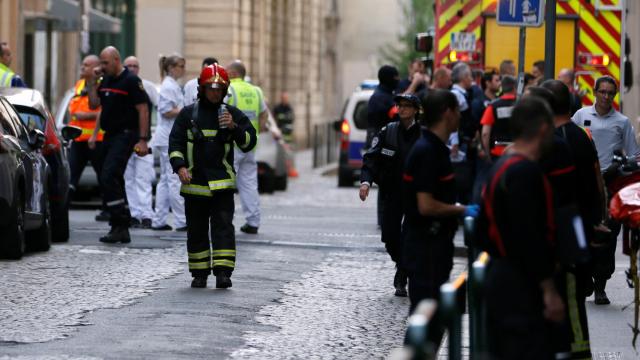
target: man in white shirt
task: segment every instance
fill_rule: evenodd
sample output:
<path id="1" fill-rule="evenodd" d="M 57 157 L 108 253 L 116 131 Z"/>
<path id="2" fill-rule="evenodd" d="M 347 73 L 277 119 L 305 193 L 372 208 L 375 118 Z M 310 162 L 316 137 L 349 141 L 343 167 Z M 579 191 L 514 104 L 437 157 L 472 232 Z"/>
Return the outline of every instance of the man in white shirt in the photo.
<path id="1" fill-rule="evenodd" d="M 614 109 L 613 102 L 618 90 L 616 80 L 609 76 L 604 76 L 597 79 L 594 90 L 596 101 L 593 106 L 582 108 L 575 113 L 572 119 L 576 124 L 590 130 L 598 155 L 601 170 L 607 169 L 611 165 L 614 150 L 622 150 L 626 156 L 633 156 L 638 157 L 640 153 L 640 148 L 636 142 L 634 129 L 628 118 Z M 599 305 L 605 305 L 610 303 L 605 292 L 606 283 L 615 270 L 615 252 L 621 224 L 610 219 L 607 224 L 612 234 L 602 243 L 592 249 L 592 276 L 594 280 L 595 303 Z"/>
<path id="2" fill-rule="evenodd" d="M 125 189 L 128 203 L 131 215 L 131 226 L 141 228 L 150 228 L 153 214 L 152 201 L 152 184 L 156 176 L 154 166 L 154 156 L 150 154 L 142 157 L 133 152 L 128 162 L 124 175 L 125 181 Z M 158 93 L 155 84 L 142 78 L 144 89 L 148 96 L 149 100 L 149 114 L 151 115 L 157 105 Z M 125 59 L 123 64 L 136 76 L 139 74 L 139 62 L 136 57 L 130 56 Z"/>

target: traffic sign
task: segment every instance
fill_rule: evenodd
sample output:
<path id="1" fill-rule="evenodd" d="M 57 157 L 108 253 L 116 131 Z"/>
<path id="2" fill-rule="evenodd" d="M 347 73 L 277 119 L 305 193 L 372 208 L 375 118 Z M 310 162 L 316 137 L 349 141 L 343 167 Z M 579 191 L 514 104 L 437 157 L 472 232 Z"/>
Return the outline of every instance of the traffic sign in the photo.
<path id="1" fill-rule="evenodd" d="M 513 26 L 536 27 L 541 26 L 544 19 L 544 8 L 545 0 L 499 0 L 497 10 L 497 24 L 505 26 Z"/>

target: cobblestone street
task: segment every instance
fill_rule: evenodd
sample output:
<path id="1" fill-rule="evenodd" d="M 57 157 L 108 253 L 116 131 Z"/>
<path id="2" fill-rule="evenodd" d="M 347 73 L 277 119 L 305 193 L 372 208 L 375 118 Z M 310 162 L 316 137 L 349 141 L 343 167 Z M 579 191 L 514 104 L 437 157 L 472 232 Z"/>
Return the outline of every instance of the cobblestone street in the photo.
<path id="1" fill-rule="evenodd" d="M 0 262 L 0 283 L 4 284 L 0 299 L 0 321 L 2 325 L 0 332 L 0 341 L 21 343 L 44 342 L 69 336 L 80 326 L 89 325 L 84 318 L 85 314 L 102 308 L 118 308 L 132 304 L 138 299 L 157 289 L 158 281 L 177 274 L 183 267 L 183 246 L 177 246 L 164 249 L 135 249 L 118 247 L 57 245 L 48 252 L 40 254 L 34 254 L 16 262 Z"/>

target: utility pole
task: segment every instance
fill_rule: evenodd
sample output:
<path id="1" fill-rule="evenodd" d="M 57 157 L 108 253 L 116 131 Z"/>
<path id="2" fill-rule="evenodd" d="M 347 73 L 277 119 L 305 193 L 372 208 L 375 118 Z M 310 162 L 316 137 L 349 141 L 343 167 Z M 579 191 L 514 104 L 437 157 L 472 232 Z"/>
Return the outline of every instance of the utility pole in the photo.
<path id="1" fill-rule="evenodd" d="M 556 38 L 556 0 L 546 0 L 545 17 L 545 59 L 544 57 L 545 64 L 544 79 L 553 79 L 555 76 L 555 60 Z"/>

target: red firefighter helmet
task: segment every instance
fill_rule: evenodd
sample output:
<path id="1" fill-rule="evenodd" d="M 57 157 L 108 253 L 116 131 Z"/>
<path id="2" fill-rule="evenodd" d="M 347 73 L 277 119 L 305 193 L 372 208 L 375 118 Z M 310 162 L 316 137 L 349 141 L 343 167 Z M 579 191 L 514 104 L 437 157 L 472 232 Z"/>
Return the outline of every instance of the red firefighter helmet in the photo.
<path id="1" fill-rule="evenodd" d="M 220 88 L 224 90 L 228 88 L 230 80 L 228 75 L 225 69 L 220 65 L 216 64 L 212 64 L 207 66 L 202 69 L 198 81 L 198 85 L 213 88 Z"/>

